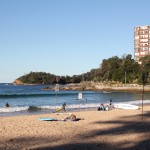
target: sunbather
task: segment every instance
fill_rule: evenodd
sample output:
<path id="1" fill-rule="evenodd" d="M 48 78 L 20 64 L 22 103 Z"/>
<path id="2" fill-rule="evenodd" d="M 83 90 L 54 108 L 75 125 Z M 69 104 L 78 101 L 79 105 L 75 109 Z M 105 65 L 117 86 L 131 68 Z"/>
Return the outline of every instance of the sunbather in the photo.
<path id="1" fill-rule="evenodd" d="M 77 121 L 76 120 L 76 115 L 72 114 L 71 115 L 65 118 L 65 120 Z"/>

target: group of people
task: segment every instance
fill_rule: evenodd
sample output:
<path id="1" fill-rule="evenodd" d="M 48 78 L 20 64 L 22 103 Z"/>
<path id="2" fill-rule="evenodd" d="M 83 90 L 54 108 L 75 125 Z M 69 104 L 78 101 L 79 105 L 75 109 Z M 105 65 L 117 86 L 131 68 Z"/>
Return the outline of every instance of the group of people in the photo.
<path id="1" fill-rule="evenodd" d="M 100 107 L 99 106 L 97 110 L 99 111 L 102 110 L 107 111 L 111 109 L 112 107 L 112 99 L 110 99 L 109 102 L 109 104 L 104 104 L 102 103 L 101 102 Z"/>
<path id="2" fill-rule="evenodd" d="M 110 99 L 109 102 L 109 104 L 105 104 L 101 103 L 100 106 L 99 108 L 98 106 L 98 111 L 103 110 L 107 111 L 108 110 L 112 108 L 112 99 Z M 66 105 L 67 107 L 66 103 L 63 103 L 61 109 L 59 109 L 65 112 L 66 110 Z"/>

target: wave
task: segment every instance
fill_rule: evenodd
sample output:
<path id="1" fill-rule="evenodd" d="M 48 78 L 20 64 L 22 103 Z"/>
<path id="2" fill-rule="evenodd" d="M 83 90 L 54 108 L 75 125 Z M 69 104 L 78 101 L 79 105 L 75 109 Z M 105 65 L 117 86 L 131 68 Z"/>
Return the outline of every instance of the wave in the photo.
<path id="1" fill-rule="evenodd" d="M 48 106 L 32 106 L 16 107 L 4 108 L 0 108 L 0 113 L 10 113 L 15 112 L 30 111 L 44 111 L 44 110 L 46 111 L 47 110 L 52 112 L 54 110 L 61 107 L 61 105 L 54 106 L 50 106 L 46 105 Z M 100 103 L 89 103 L 87 104 L 73 104 L 67 105 L 67 109 L 70 110 L 83 109 L 98 108 L 100 105 Z M 140 105 L 142 104 L 142 100 L 136 100 L 138 101 L 134 101 L 122 102 L 120 103 L 125 103 L 129 104 Z M 150 104 L 150 100 L 145 100 L 144 99 L 143 104 Z M 116 102 L 112 104 L 117 104 L 121 102 Z"/>
<path id="2" fill-rule="evenodd" d="M 69 95 L 75 96 L 73 95 L 77 95 L 77 93 L 58 93 L 60 94 L 52 93 L 47 93 L 49 94 L 45 93 L 47 94 L 43 93 L 45 94 L 0 94 L 0 98 L 21 98 L 36 97 L 44 97 L 57 96 L 55 95 L 60 96 L 68 96 L 66 95 L 70 96 Z"/>
<path id="3" fill-rule="evenodd" d="M 27 106 L 25 107 L 14 107 L 4 108 L 0 108 L 0 113 L 14 112 L 18 112 L 27 110 L 29 107 Z"/>
<path id="4" fill-rule="evenodd" d="M 17 107 L 1 108 L 0 109 L 0 113 L 14 112 L 29 111 L 29 112 L 34 111 L 54 110 L 61 107 L 61 105 L 56 105 L 58 106 L 33 106 Z M 77 104 L 67 105 L 67 109 L 71 109 L 71 110 L 80 108 L 81 109 L 94 108 L 99 106 L 99 103 L 94 103 L 92 104 Z"/>

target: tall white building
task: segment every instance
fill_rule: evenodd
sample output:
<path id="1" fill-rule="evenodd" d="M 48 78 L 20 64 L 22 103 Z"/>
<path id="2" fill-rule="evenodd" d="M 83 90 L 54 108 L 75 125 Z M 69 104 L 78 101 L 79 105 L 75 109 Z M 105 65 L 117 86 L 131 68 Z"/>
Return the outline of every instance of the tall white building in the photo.
<path id="1" fill-rule="evenodd" d="M 142 57 L 147 56 L 145 55 L 150 55 L 150 26 L 136 26 L 138 27 L 134 27 L 134 60 L 140 63 L 139 58 Z"/>

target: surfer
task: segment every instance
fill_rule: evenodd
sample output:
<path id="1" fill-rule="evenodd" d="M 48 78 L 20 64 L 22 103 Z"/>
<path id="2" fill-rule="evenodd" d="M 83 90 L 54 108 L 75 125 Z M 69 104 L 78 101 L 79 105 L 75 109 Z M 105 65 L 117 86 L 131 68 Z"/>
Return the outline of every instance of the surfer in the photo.
<path id="1" fill-rule="evenodd" d="M 53 111 L 53 113 L 57 112 L 62 111 L 66 112 L 66 108 L 64 107 L 66 107 L 66 103 L 63 103 L 61 107 L 62 108 L 57 108 L 57 109 Z"/>
<path id="2" fill-rule="evenodd" d="M 65 113 L 66 110 L 66 103 L 63 103 L 62 108 Z"/>
<path id="3" fill-rule="evenodd" d="M 9 103 L 7 102 L 5 105 L 5 107 L 10 107 Z"/>

